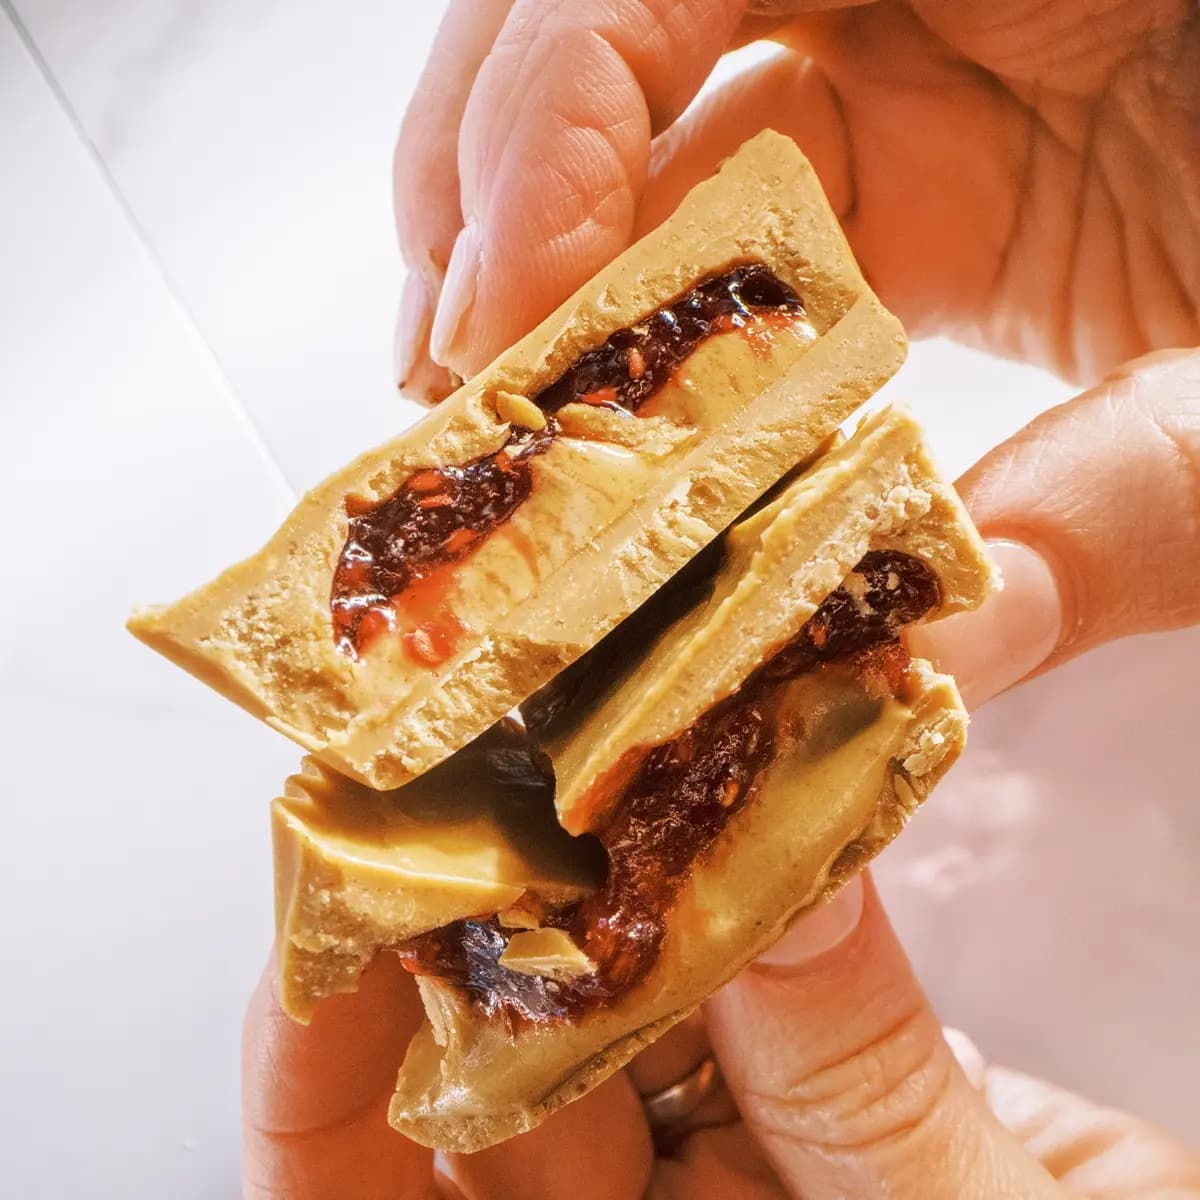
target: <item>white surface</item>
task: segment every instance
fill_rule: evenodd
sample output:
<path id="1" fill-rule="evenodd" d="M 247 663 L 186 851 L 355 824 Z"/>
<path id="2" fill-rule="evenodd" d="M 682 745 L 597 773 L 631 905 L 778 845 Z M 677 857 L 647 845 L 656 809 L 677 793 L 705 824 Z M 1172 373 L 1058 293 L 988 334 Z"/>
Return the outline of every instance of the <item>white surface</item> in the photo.
<path id="1" fill-rule="evenodd" d="M 388 202 L 391 141 L 441 6 L 367 0 L 347 10 L 312 0 L 242 4 L 229 0 L 20 0 L 20 12 L 79 126 L 77 130 L 0 15 L 0 337 L 0 494 L 7 547 L 0 597 L 0 712 L 11 753 L 4 808 L 8 841 L 0 954 L 9 984 L 0 1003 L 0 1173 L 6 1192 L 31 1200 L 226 1197 L 236 1194 L 237 1035 L 243 1001 L 264 957 L 271 922 L 266 804 L 298 752 L 129 640 L 120 626 L 133 602 L 172 597 L 263 540 L 289 503 L 281 475 L 300 486 L 410 419 L 389 380 L 392 314 L 399 281 Z M 1200 747 L 1193 730 L 1200 633 L 1122 644 L 1001 701 L 975 723 L 972 752 L 880 868 L 899 925 L 945 1017 L 975 1033 L 985 1052 L 1145 1113 L 1200 1140 L 1200 1047 L 1193 998 L 1200 993 L 1200 877 L 1193 867 Z M 946 467 L 955 472 L 1065 390 L 1042 374 L 937 343 L 918 348 L 894 387 L 928 419 Z M 1155 724 L 1152 758 L 1143 713 Z"/>
<path id="2" fill-rule="evenodd" d="M 287 492 L 201 342 L 178 311 L 101 177 L 5 20 L 0 20 L 0 154 L 5 181 L 0 191 L 0 406 L 0 499 L 6 550 L 0 580 L 0 718 L 6 753 L 0 1027 L 0 1192 L 21 1200 L 65 1200 L 76 1197 L 198 1200 L 237 1194 L 236 1111 L 240 1006 L 265 958 L 271 926 L 266 801 L 297 757 L 289 747 L 137 646 L 121 627 L 134 601 L 171 596 L 262 539 L 288 506 Z"/>
<path id="3" fill-rule="evenodd" d="M 398 399 L 391 379 L 393 322 L 403 271 L 395 247 L 391 202 L 391 147 L 443 6 L 392 0 L 357 0 L 351 9 L 321 0 L 17 0 L 16 7 L 158 258 L 295 487 L 303 487 L 410 422 L 417 409 Z"/>

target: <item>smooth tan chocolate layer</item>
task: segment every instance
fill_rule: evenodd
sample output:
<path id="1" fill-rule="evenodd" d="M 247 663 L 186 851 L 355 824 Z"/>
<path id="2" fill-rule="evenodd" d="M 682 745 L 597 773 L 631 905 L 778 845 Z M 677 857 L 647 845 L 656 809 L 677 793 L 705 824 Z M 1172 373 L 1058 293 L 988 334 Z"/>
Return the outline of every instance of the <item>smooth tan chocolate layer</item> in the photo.
<path id="1" fill-rule="evenodd" d="M 464 745 L 601 639 L 797 463 L 807 458 L 900 365 L 903 334 L 864 283 L 808 164 L 788 140 L 769 132 L 754 139 L 687 197 L 673 217 L 601 273 L 533 332 L 408 433 L 353 463 L 310 493 L 263 551 L 172 606 L 140 612 L 129 626 L 140 637 L 343 773 L 377 787 L 398 787 Z M 748 304 L 742 331 L 710 331 L 660 368 L 638 326 L 736 269 L 752 269 L 783 290 L 781 304 Z M 475 531 L 470 520 L 419 517 L 410 530 L 444 533 L 427 560 L 391 556 L 407 515 L 455 507 L 472 471 L 510 476 L 494 495 L 499 508 Z M 587 372 L 618 359 L 626 377 L 595 389 Z M 508 446 L 540 449 L 516 466 Z M 402 495 L 401 513 L 370 523 Z M 632 398 L 647 377 L 653 386 L 645 398 Z M 569 379 L 568 395 L 543 399 Z"/>
<path id="2" fill-rule="evenodd" d="M 935 474 L 915 423 L 904 411 L 888 410 L 868 418 L 852 438 L 826 452 L 731 529 L 661 596 L 617 630 L 566 680 L 526 705 L 527 719 L 556 775 L 554 803 L 567 826 L 589 829 L 607 848 L 607 870 L 574 895 L 552 897 L 540 881 L 527 880 L 517 901 L 423 913 L 423 926 L 382 920 L 371 929 L 372 945 L 397 948 L 417 976 L 431 1022 L 413 1042 L 398 1084 L 391 1120 L 410 1137 L 449 1149 L 478 1149 L 528 1127 L 604 1078 L 751 958 L 798 909 L 819 899 L 885 844 L 961 749 L 966 721 L 950 681 L 909 660 L 895 635 L 928 609 L 930 618 L 978 604 L 992 584 L 980 543 L 953 493 Z M 599 662 L 621 664 L 616 673 L 591 670 Z"/>
<path id="3" fill-rule="evenodd" d="M 752 514 L 731 526 L 703 580 L 685 573 L 672 588 L 683 593 L 684 608 L 665 591 L 647 609 L 663 604 L 672 627 L 668 638 L 646 629 L 638 646 L 616 654 L 603 644 L 522 706 L 527 720 L 555 767 L 555 802 L 563 825 L 575 833 L 591 830 L 604 814 L 597 810 L 597 784 L 633 746 L 665 743 L 732 692 L 783 642 L 797 637 L 833 591 L 848 583 L 863 602 L 868 581 L 852 572 L 874 553 L 897 551 L 936 566 L 940 596 L 935 615 L 941 616 L 977 606 L 993 584 L 982 544 L 952 488 L 939 478 L 917 423 L 903 407 L 891 407 L 866 417 L 853 437 L 829 450 Z"/>
<path id="4" fill-rule="evenodd" d="M 277 960 L 281 1004 L 291 1017 L 305 1022 L 323 997 L 354 989 L 360 974 L 377 951 L 460 918 L 504 912 L 506 920 L 520 920 L 520 914 L 572 903 L 598 887 L 605 875 L 604 857 L 594 840 L 571 838 L 554 820 L 552 780 L 533 757 L 523 731 L 504 721 L 420 779 L 400 791 L 374 792 L 309 760 L 272 807 L 276 884 Z"/>
<path id="5" fill-rule="evenodd" d="M 510 932 L 497 922 L 470 920 L 419 940 L 427 953 L 416 969 L 431 1024 L 416 1037 L 401 1073 L 391 1119 L 407 1135 L 445 1148 L 474 1149 L 519 1132 L 603 1079 L 753 957 L 797 910 L 825 895 L 890 840 L 963 746 L 966 720 L 951 681 L 910 660 L 896 636 L 904 625 L 978 604 L 993 582 L 980 543 L 953 492 L 937 477 L 912 417 L 892 409 L 875 415 L 725 535 L 707 585 L 691 580 L 691 602 L 670 612 L 671 624 L 633 654 L 622 651 L 620 628 L 595 650 L 595 660 L 627 664 L 596 687 L 570 687 L 565 705 L 536 697 L 526 710 L 556 773 L 556 807 L 568 827 L 589 829 L 606 847 L 610 865 L 604 886 L 544 917 L 568 933 L 590 967 L 579 975 L 519 976 L 502 963 Z M 443 969 L 468 965 L 474 979 Z"/>
<path id="6" fill-rule="evenodd" d="M 497 920 L 462 919 L 399 945 L 401 958 L 414 973 L 457 985 L 485 1016 L 502 1018 L 509 1026 L 579 1017 L 589 1009 L 611 1004 L 648 974 L 661 951 L 668 915 L 698 858 L 709 852 L 735 813 L 750 802 L 788 740 L 804 735 L 810 714 L 791 709 L 792 682 L 811 672 L 832 669 L 854 678 L 867 696 L 903 699 L 911 663 L 899 637 L 903 629 L 939 606 L 940 590 L 936 575 L 920 560 L 894 550 L 872 550 L 824 601 L 795 637 L 773 651 L 737 689 L 664 743 L 630 747 L 597 783 L 591 807 L 602 815 L 594 830 L 609 862 L 604 882 L 583 898 L 543 910 L 543 922 L 576 949 L 582 968 L 570 974 L 562 965 L 547 974 L 512 967 L 509 949 L 514 936 Z"/>
<path id="7" fill-rule="evenodd" d="M 612 333 L 604 345 L 583 355 L 564 375 L 530 399 L 504 392 L 497 404 L 511 429 L 502 449 L 466 464 L 427 469 L 409 477 L 388 499 L 364 508 L 355 499 L 348 503 L 349 531 L 333 576 L 330 625 L 341 650 L 355 657 L 376 637 L 396 632 L 396 610 L 404 608 L 403 596 L 431 574 L 469 557 L 529 499 L 534 489 L 534 463 L 564 431 L 556 415 L 568 405 L 585 404 L 630 418 L 651 411 L 653 397 L 674 382 L 679 368 L 707 339 L 736 334 L 768 359 L 782 330 L 793 336 L 816 337 L 799 296 L 761 264 L 745 264 L 715 276 L 647 316 L 635 326 Z M 433 666 L 450 657 L 463 630 L 461 623 L 443 617 L 429 620 L 402 634 L 410 658 Z"/>

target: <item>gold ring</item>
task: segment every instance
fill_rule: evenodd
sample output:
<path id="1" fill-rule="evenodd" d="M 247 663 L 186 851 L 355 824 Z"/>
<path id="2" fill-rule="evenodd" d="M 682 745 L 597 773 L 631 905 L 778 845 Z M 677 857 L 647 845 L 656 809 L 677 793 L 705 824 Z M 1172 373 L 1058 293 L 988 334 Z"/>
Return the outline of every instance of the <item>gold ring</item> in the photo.
<path id="1" fill-rule="evenodd" d="M 700 1108 L 704 1101 L 716 1092 L 722 1082 L 719 1068 L 714 1058 L 710 1055 L 705 1057 L 695 1069 L 675 1083 L 641 1099 L 648 1124 L 653 1132 L 662 1133 L 676 1128 Z"/>

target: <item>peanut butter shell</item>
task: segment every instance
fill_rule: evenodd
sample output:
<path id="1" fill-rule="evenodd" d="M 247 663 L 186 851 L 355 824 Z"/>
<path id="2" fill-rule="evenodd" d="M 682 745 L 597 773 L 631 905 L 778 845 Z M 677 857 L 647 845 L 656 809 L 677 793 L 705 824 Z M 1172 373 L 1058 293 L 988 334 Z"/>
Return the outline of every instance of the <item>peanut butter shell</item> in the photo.
<path id="1" fill-rule="evenodd" d="M 603 876 L 603 857 L 596 846 L 570 837 L 554 821 L 550 786 L 533 765 L 523 737 L 502 723 L 401 791 L 373 791 L 308 760 L 272 807 L 276 889 L 276 958 L 282 1007 L 294 1019 L 307 1023 L 317 1003 L 328 995 L 354 990 L 362 971 L 380 949 L 460 919 L 507 910 L 517 914 L 527 892 L 548 903 L 565 903 L 585 895 Z"/>
<path id="2" fill-rule="evenodd" d="M 129 622 L 133 633 L 338 771 L 375 788 L 392 789 L 416 777 L 471 740 L 597 642 L 789 470 L 805 459 L 899 367 L 905 346 L 900 325 L 879 304 L 857 269 L 810 165 L 788 139 L 768 131 L 753 139 L 685 199 L 674 216 L 596 276 L 534 330 L 414 428 L 345 468 L 309 492 L 263 550 L 175 604 L 139 611 Z M 758 338 L 723 333 L 702 342 L 640 416 L 572 402 L 558 413 L 559 435 L 534 462 L 532 494 L 474 553 L 402 599 L 395 620 L 412 634 L 425 636 L 424 617 L 449 618 L 456 635 L 434 655 L 415 660 L 403 637 L 385 633 L 355 657 L 336 645 L 330 614 L 331 584 L 349 529 L 348 509 L 380 503 L 420 470 L 470 463 L 503 447 L 527 400 L 559 378 L 583 354 L 712 275 L 744 262 L 762 262 L 803 299 L 806 319 L 775 325 Z"/>
<path id="3" fill-rule="evenodd" d="M 868 551 L 897 549 L 935 567 L 941 599 L 929 620 L 978 606 L 995 582 L 982 544 L 953 488 L 939 478 L 919 426 L 907 410 L 897 405 L 869 415 L 851 438 L 816 460 L 774 499 L 730 528 L 722 540 L 723 556 L 707 598 L 688 612 L 629 670 L 595 698 L 574 707 L 539 744 L 553 762 L 556 781 L 555 802 L 562 825 L 573 833 L 588 832 L 601 815 L 588 803 L 598 780 L 634 746 L 663 744 L 730 693 L 778 646 L 790 640 Z"/>
<path id="4" fill-rule="evenodd" d="M 890 841 L 959 753 L 965 741 L 966 717 L 952 680 L 915 663 L 909 694 L 902 700 L 871 698 L 851 676 L 826 671 L 803 676 L 790 685 L 789 705 L 809 718 L 810 735 L 793 743 L 770 767 L 753 802 L 735 814 L 710 854 L 699 860 L 670 915 L 662 953 L 647 978 L 608 1006 L 586 1014 L 580 1021 L 530 1025 L 511 1033 L 502 1021 L 482 1019 L 459 990 L 431 977 L 418 980 L 429 1021 L 416 1033 L 401 1070 L 388 1118 L 397 1130 L 417 1142 L 449 1151 L 476 1151 L 533 1128 L 557 1109 L 591 1090 L 684 1017 L 776 940 L 794 917 L 831 895 Z"/>

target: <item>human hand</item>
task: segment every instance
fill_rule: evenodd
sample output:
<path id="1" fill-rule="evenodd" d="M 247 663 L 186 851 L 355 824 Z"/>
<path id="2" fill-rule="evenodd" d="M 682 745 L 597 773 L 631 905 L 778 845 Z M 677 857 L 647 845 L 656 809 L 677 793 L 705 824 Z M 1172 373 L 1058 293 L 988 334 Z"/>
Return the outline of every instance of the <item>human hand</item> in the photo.
<path id="1" fill-rule="evenodd" d="M 1160 347 L 1200 342 L 1200 13 L 1184 0 L 1136 0 L 1124 3 L 930 0 L 845 6 L 838 0 L 453 0 L 400 135 L 396 156 L 396 206 L 401 245 L 410 267 L 397 343 L 398 376 L 413 394 L 438 399 L 450 389 L 449 373 L 470 376 L 672 209 L 687 189 L 755 131 L 770 125 L 794 137 L 814 163 L 869 280 L 915 335 L 945 331 L 998 352 L 1026 357 L 1087 384 L 1125 359 Z M 782 44 L 781 52 L 676 121 L 727 47 L 767 33 Z"/>
<path id="2" fill-rule="evenodd" d="M 695 1025 L 673 1031 L 630 1067 L 532 1132 L 472 1156 L 448 1156 L 435 1174 L 433 1153 L 392 1132 L 384 1119 L 398 1063 L 419 1009 L 412 978 L 388 955 L 364 974 L 360 992 L 327 1001 L 307 1028 L 292 1024 L 272 997 L 268 972 L 253 999 L 246 1026 L 244 1195 L 247 1200 L 495 1200 L 864 1200 L 886 1196 L 902 1200 L 1052 1200 L 1102 1195 L 1108 1200 L 1200 1197 L 1200 1158 L 1148 1125 L 1012 1071 L 986 1066 L 971 1043 L 936 1022 L 870 886 L 854 881 L 830 905 L 797 923 L 781 945 L 708 1003 L 708 1025 L 741 1115 L 726 1092 L 708 1101 L 670 1156 L 657 1156 L 634 1089 L 654 1090 L 685 1072 L 704 1055 L 703 1031 Z"/>
<path id="3" fill-rule="evenodd" d="M 705 1054 L 704 1032 L 692 1024 L 673 1031 L 621 1073 L 529 1134 L 473 1156 L 452 1156 L 445 1164 L 457 1183 L 433 1174 L 433 1155 L 391 1131 L 384 1118 L 397 1067 L 421 1014 L 412 981 L 389 955 L 374 964 L 356 994 L 327 1001 L 306 1029 L 281 1014 L 266 976 L 250 1007 L 245 1046 L 246 1196 L 299 1200 L 422 1200 L 439 1195 L 573 1200 L 723 1196 L 943 1200 L 998 1200 L 1102 1194 L 1109 1198 L 1200 1196 L 1200 1159 L 1152 1127 L 1010 1071 L 985 1067 L 960 1037 L 946 1040 L 869 886 L 850 884 L 831 904 L 797 923 L 781 944 L 707 1003 L 707 1028 L 730 1088 L 693 1116 L 693 1129 L 669 1156 L 657 1156 L 637 1097 L 686 1074 Z M 1200 353 L 1153 355 L 1040 419 L 986 457 L 958 485 L 1006 570 L 1007 587 L 978 610 L 927 627 L 915 648 L 957 674 L 970 704 L 977 705 L 1020 678 L 1121 634 L 1194 622 L 1200 613 Z"/>
<path id="4" fill-rule="evenodd" d="M 416 267 L 406 296 L 401 355 L 408 379 L 429 394 L 446 389 L 448 366 L 470 374 L 670 209 L 689 186 L 762 124 L 790 132 L 813 159 L 874 286 L 916 332 L 946 330 L 1087 380 L 1145 349 L 1197 342 L 1200 283 L 1200 31 L 1181 5 L 971 4 L 870 5 L 850 12 L 747 18 L 748 4 L 580 0 L 569 5 L 476 0 L 454 5 L 400 140 L 398 210 L 404 250 Z M 246 1195 L 294 1200 L 467 1197 L 908 1197 L 1174 1196 L 1200 1194 L 1200 1162 L 1161 1132 L 1035 1081 L 982 1064 L 957 1038 L 946 1041 L 868 885 L 851 885 L 707 1004 L 707 1028 L 728 1080 L 671 1158 L 657 1157 L 636 1094 L 665 1086 L 706 1052 L 696 1024 L 675 1031 L 624 1072 L 531 1133 L 474 1156 L 446 1160 L 456 1184 L 434 1174 L 432 1154 L 391 1132 L 383 1119 L 396 1068 L 420 1013 L 411 981 L 387 955 L 366 974 L 359 993 L 327 1002 L 307 1030 L 287 1022 L 263 982 L 245 1027 Z M 957 674 L 973 707 L 1016 681 L 1113 637 L 1197 621 L 1200 603 L 1200 354 L 1144 359 L 1034 423 L 972 470 L 959 487 L 1006 570 L 1008 588 L 978 611 L 929 628 L 916 648 Z M 672 125 L 726 44 L 766 28 L 790 48 L 678 125 Z M 830 5 L 773 4 L 777 13 Z M 426 352 L 431 324 L 438 366 Z"/>

